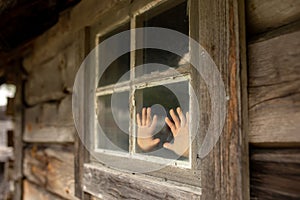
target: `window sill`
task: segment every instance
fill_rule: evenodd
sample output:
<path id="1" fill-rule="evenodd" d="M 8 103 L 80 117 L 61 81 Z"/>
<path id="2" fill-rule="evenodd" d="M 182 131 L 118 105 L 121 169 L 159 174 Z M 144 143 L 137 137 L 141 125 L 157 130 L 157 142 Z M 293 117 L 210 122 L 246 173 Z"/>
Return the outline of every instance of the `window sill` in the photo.
<path id="1" fill-rule="evenodd" d="M 98 164 L 84 164 L 84 168 L 83 187 L 84 191 L 93 195 L 99 198 L 108 199 L 122 199 L 120 198 L 129 199 L 163 199 L 167 198 L 174 199 L 200 199 L 201 193 L 201 188 L 171 181 L 167 181 L 162 178 L 157 178 L 149 176 L 142 174 L 132 174 L 115 170 L 113 170 Z"/>

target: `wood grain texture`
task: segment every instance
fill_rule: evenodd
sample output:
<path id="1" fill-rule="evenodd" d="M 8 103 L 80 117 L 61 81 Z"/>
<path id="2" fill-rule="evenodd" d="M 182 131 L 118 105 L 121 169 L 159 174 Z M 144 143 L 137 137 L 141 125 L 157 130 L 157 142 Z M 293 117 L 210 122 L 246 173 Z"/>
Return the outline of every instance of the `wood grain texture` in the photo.
<path id="1" fill-rule="evenodd" d="M 82 200 L 89 199 L 88 194 L 85 194 L 83 188 L 83 173 L 84 175 L 83 167 L 84 163 L 89 162 L 89 153 L 85 146 L 83 142 L 85 139 L 86 126 L 85 125 L 87 121 L 85 111 L 89 105 L 84 103 L 86 94 L 85 85 L 85 77 L 82 72 L 81 77 L 77 77 L 78 85 L 75 92 L 79 98 L 73 98 L 73 104 L 77 109 L 73 110 L 74 114 L 74 119 L 77 118 L 79 122 L 83 122 L 76 125 L 77 134 L 75 135 L 74 150 L 75 155 L 74 160 L 74 165 L 75 169 L 74 173 L 75 183 L 75 196 Z M 88 27 L 81 30 L 80 38 L 82 42 L 80 46 L 80 56 L 83 61 L 85 56 L 89 53 L 89 33 L 90 31 Z M 79 99 L 81 101 L 75 101 Z"/>
<path id="2" fill-rule="evenodd" d="M 264 41 L 251 44 L 248 46 L 249 64 L 249 118 L 250 126 L 249 139 L 251 143 L 262 144 L 295 143 L 300 142 L 300 92 L 300 44 L 300 31 L 295 32 L 283 35 Z"/>
<path id="3" fill-rule="evenodd" d="M 93 196 L 89 199 L 92 200 L 103 200 L 96 197 Z"/>
<path id="4" fill-rule="evenodd" d="M 27 104 L 31 106 L 44 102 L 63 99 L 67 94 L 72 92 L 72 89 L 76 73 L 80 65 L 77 61 L 79 53 L 78 50 L 78 46 L 76 42 L 74 42 L 64 49 L 60 49 L 56 55 L 41 63 L 37 63 L 34 61 L 28 58 L 26 62 L 24 61 L 23 63 L 29 74 L 27 80 L 25 87 L 25 99 Z M 39 51 L 36 48 L 35 51 Z"/>
<path id="5" fill-rule="evenodd" d="M 245 45 L 245 25 L 244 6 L 243 1 L 229 0 L 211 1 L 205 0 L 199 2 L 199 40 L 201 45 L 206 49 L 213 59 L 218 67 L 223 79 L 227 96 L 228 98 L 226 119 L 222 134 L 213 149 L 205 158 L 201 160 L 201 177 L 202 199 L 249 199 L 248 156 L 247 109 L 247 75 Z M 201 96 L 201 106 L 202 118 L 200 122 L 201 131 L 199 136 L 203 138 L 210 120 L 210 98 L 205 87 L 205 83 L 201 83 L 198 92 Z M 218 92 L 217 88 L 214 92 Z"/>
<path id="6" fill-rule="evenodd" d="M 15 189 L 13 199 L 16 200 L 21 200 L 22 196 L 22 184 L 23 174 L 22 170 L 23 158 L 23 139 L 22 141 L 23 133 L 23 125 L 24 127 L 23 120 L 24 115 L 23 94 L 24 88 L 23 84 L 22 75 L 20 68 L 20 66 L 18 66 L 18 70 L 15 71 L 15 80 L 16 90 L 14 108 L 14 121 L 15 125 L 14 130 L 14 165 L 13 174 L 14 185 Z"/>
<path id="7" fill-rule="evenodd" d="M 199 188 L 194 187 L 188 187 L 182 184 L 175 183 L 171 183 L 167 182 L 162 179 L 156 179 L 147 177 L 143 175 L 135 175 L 117 171 L 109 169 L 105 167 L 97 166 L 89 164 L 84 165 L 84 187 L 86 191 L 97 197 L 101 199 L 168 199 L 200 199 L 201 191 Z"/>
<path id="8" fill-rule="evenodd" d="M 252 149 L 250 157 L 251 167 L 251 199 L 264 199 L 268 200 L 279 199 L 299 199 L 300 197 L 299 184 L 300 186 L 300 150 L 295 148 L 293 149 Z"/>
<path id="9" fill-rule="evenodd" d="M 250 36 L 268 31 L 280 27 L 296 21 L 300 19 L 300 2 L 297 0 L 284 0 L 286 1 L 276 0 L 263 1 L 259 0 L 248 0 L 244 2 L 246 2 L 247 22 L 247 30 Z"/>
<path id="10" fill-rule="evenodd" d="M 29 108 L 25 109 L 25 127 L 23 139 L 27 142 L 73 142 L 76 131 L 74 126 L 74 122 L 72 114 L 72 96 L 68 94 L 63 100 L 49 103 L 45 103 Z"/>
<path id="11" fill-rule="evenodd" d="M 63 198 L 62 198 L 51 193 L 50 193 L 37 185 L 30 182 L 26 180 L 24 180 L 23 183 L 24 187 L 23 200 L 63 200 Z"/>
<path id="12" fill-rule="evenodd" d="M 74 157 L 71 146 L 61 146 L 53 145 L 50 147 L 41 147 L 33 146 L 25 150 L 24 154 L 24 174 L 26 178 L 30 181 L 59 196 L 66 199 L 77 199 L 74 194 Z"/>
<path id="13" fill-rule="evenodd" d="M 10 8 L 0 11 L 1 22 L 0 23 L 0 36 L 1 34 L 0 48 L 1 50 L 8 51 L 21 45 L 31 40 L 41 34 L 46 30 L 52 26 L 57 22 L 59 17 L 59 13 L 74 4 L 80 0 L 53 1 L 53 2 L 38 1 L 34 0 L 32 1 L 30 0 L 25 2 L 21 1 L 16 1 L 16 4 Z M 22 34 L 19 33 L 22 32 Z"/>

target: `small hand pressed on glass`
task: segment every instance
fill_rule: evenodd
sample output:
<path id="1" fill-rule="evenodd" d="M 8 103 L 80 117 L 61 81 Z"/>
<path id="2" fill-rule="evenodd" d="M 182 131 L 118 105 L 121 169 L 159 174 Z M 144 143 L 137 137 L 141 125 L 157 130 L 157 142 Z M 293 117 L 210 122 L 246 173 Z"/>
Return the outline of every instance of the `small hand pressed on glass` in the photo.
<path id="1" fill-rule="evenodd" d="M 157 124 L 157 117 L 155 114 L 152 120 L 151 113 L 151 108 L 143 108 L 142 111 L 142 116 L 141 118 L 139 112 L 137 115 L 137 123 L 138 127 L 137 134 L 137 143 L 142 150 L 145 151 L 149 151 L 155 147 L 160 141 L 160 139 L 159 138 L 153 139 L 153 135 Z"/>
<path id="2" fill-rule="evenodd" d="M 170 115 L 172 120 L 167 117 L 165 119 L 166 124 L 169 126 L 173 135 L 174 139 L 173 143 L 165 142 L 163 145 L 163 147 L 172 151 L 178 155 L 185 156 L 183 157 L 188 157 L 189 153 L 189 116 L 188 111 L 184 117 L 184 115 L 180 107 L 176 109 L 178 117 L 173 109 L 170 110 Z M 158 138 L 153 139 L 153 135 L 157 124 L 157 116 L 155 115 L 151 118 L 151 108 L 144 108 L 143 107 L 141 117 L 139 113 L 137 115 L 137 123 L 138 127 L 137 134 L 137 143 L 143 151 L 149 151 L 156 147 L 161 140 Z"/>

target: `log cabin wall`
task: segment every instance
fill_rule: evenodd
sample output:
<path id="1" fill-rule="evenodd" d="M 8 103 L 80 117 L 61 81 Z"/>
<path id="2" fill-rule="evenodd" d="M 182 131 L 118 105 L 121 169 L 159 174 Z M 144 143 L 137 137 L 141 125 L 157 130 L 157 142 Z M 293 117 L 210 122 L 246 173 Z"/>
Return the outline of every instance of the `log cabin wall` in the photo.
<path id="1" fill-rule="evenodd" d="M 300 183 L 300 122 L 300 47 L 300 1 L 294 0 L 281 1 L 279 0 L 265 1 L 255 0 L 246 0 L 248 52 L 248 80 L 249 114 L 250 167 L 251 181 L 251 199 L 300 199 L 299 187 Z"/>
<path id="2" fill-rule="evenodd" d="M 34 47 L 31 54 L 27 55 L 22 62 L 28 76 L 24 87 L 24 98 L 26 107 L 24 109 L 24 125 L 23 140 L 25 148 L 23 154 L 23 173 L 24 177 L 23 186 L 23 199 L 74 199 L 74 149 L 73 144 L 76 131 L 74 125 L 72 116 L 71 99 L 72 85 L 75 74 L 78 67 L 79 47 L 76 37 L 76 33 L 69 33 L 67 22 L 62 20 L 67 18 L 67 12 L 60 20 L 58 24 L 37 39 L 34 43 Z"/>
<path id="3" fill-rule="evenodd" d="M 75 152 L 74 141 L 77 133 L 74 124 L 72 113 L 72 94 L 74 78 L 84 57 L 85 48 L 84 44 L 85 38 L 85 27 L 99 19 L 97 16 L 120 1 L 83 1 L 74 7 L 61 13 L 58 23 L 34 40 L 31 45 L 32 47 L 30 51 L 24 58 L 22 63 L 26 76 L 23 94 L 24 94 L 23 111 L 24 120 L 23 137 L 23 160 L 22 173 L 24 177 L 23 182 L 23 199 L 33 200 L 38 199 L 60 200 L 61 199 L 77 199 L 75 195 L 75 159 L 74 160 Z"/>
<path id="4" fill-rule="evenodd" d="M 251 151 L 250 159 L 251 165 L 251 195 L 253 199 L 299 198 L 299 192 L 295 186 L 299 185 L 300 153 L 299 149 L 300 143 L 300 102 L 299 90 L 300 80 L 300 53 L 299 49 L 300 27 L 300 2 L 296 0 L 274 0 L 265 2 L 258 0 L 246 0 L 248 48 L 248 68 L 249 124 Z M 75 158 L 75 147 L 74 143 L 76 132 L 73 122 L 71 104 L 72 88 L 75 75 L 85 55 L 85 28 L 99 19 L 100 15 L 117 4 L 130 1 L 125 0 L 103 1 L 91 0 L 81 2 L 74 7 L 62 13 L 57 24 L 44 33 L 32 42 L 31 49 L 24 58 L 22 63 L 26 76 L 23 94 L 23 113 L 19 112 L 24 118 L 23 138 L 20 144 L 24 146 L 22 167 L 23 183 L 23 199 L 75 199 Z"/>

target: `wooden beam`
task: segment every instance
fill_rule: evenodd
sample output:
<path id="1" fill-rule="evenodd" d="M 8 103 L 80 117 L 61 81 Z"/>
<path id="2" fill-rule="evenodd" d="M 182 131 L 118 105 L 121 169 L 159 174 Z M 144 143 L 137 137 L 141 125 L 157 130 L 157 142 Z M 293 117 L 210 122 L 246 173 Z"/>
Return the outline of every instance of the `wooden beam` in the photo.
<path id="1" fill-rule="evenodd" d="M 300 144 L 300 136 L 299 132 L 300 126 L 299 122 L 300 120 L 300 70 L 299 66 L 300 60 L 300 51 L 299 46 L 300 30 L 292 33 L 286 34 L 267 40 L 248 45 L 249 65 L 249 112 L 250 128 L 249 137 L 251 143 L 269 145 Z"/>
<path id="2" fill-rule="evenodd" d="M 300 20 L 300 1 L 296 0 L 284 0 L 286 1 L 278 0 L 270 0 L 266 1 L 256 0 L 248 0 L 244 2 L 246 2 L 247 24 L 247 30 L 251 37 L 256 34 L 265 32 L 288 24 L 296 21 Z"/>
<path id="3" fill-rule="evenodd" d="M 46 200 L 62 200 L 64 199 L 59 197 L 45 190 L 41 187 L 26 180 L 23 181 L 24 189 L 24 199 L 37 200 L 41 199 Z"/>
<path id="4" fill-rule="evenodd" d="M 249 199 L 248 145 L 247 116 L 247 79 L 245 33 L 245 23 L 244 2 L 236 0 L 218 0 L 214 1 L 206 0 L 199 1 L 199 42 L 210 54 L 218 67 L 223 79 L 228 99 L 227 109 L 225 125 L 218 141 L 212 150 L 204 159 L 200 160 L 201 164 L 201 177 L 202 199 Z M 198 94 L 201 94 L 200 108 L 202 117 L 200 122 L 201 132 L 201 137 L 203 140 L 209 123 L 210 109 L 210 98 L 207 94 L 205 83 L 200 83 Z M 215 92 L 218 92 L 217 87 Z"/>
<path id="5" fill-rule="evenodd" d="M 250 155 L 251 169 L 251 198 L 256 199 L 298 199 L 300 198 L 299 183 L 300 185 L 300 152 L 299 148 L 289 148 L 285 149 L 281 148 L 273 149 L 269 149 L 253 148 Z"/>
<path id="6" fill-rule="evenodd" d="M 84 187 L 86 191 L 101 199 L 168 199 L 200 199 L 201 194 L 201 190 L 197 187 L 188 187 L 182 184 L 168 182 L 161 179 L 147 178 L 146 176 L 129 174 L 124 172 L 119 172 L 99 165 L 89 164 L 84 165 Z"/>
<path id="7" fill-rule="evenodd" d="M 61 1 L 41 0 L 30 0 L 28 1 L 18 1 L 9 9 L 5 10 L 5 12 L 1 12 L 1 6 L 0 9 L 0 15 L 1 19 L 0 26 L 0 50 L 5 50 L 5 51 L 13 49 L 36 37 L 55 24 L 58 20 L 60 12 L 68 7 L 78 3 L 79 0 L 65 0 Z"/>
<path id="8" fill-rule="evenodd" d="M 76 45 L 75 35 L 73 42 L 65 49 L 60 49 L 58 53 L 54 57 L 46 59 L 47 61 L 39 63 L 28 62 L 23 62 L 24 66 L 28 73 L 28 78 L 25 87 L 25 98 L 27 105 L 33 106 L 44 102 L 51 101 L 60 100 L 67 96 L 67 95 L 71 93 L 75 76 L 78 69 L 80 65 L 75 65 L 74 62 L 77 62 L 77 56 L 79 51 Z M 45 58 L 46 54 L 42 57 Z"/>
<path id="9" fill-rule="evenodd" d="M 75 144 L 74 142 L 75 147 L 74 151 L 75 155 L 74 161 L 75 171 L 74 178 L 75 176 L 75 194 L 79 199 L 84 200 L 89 199 L 90 195 L 86 194 L 83 189 L 83 179 L 84 171 L 83 164 L 89 162 L 90 155 L 84 143 L 86 134 L 84 135 L 86 131 L 87 118 L 85 110 L 89 106 L 87 103 L 77 104 L 77 102 L 72 102 L 78 106 L 77 113 L 74 113 L 74 118 L 79 117 L 78 121 L 84 122 L 77 124 L 77 132 L 75 135 Z M 84 60 L 84 58 L 88 55 L 89 51 L 90 39 L 90 27 L 86 27 L 81 30 L 79 35 L 80 39 L 79 50 L 80 48 L 79 55 L 80 59 L 79 60 L 80 62 Z M 83 73 L 81 77 L 77 77 L 77 81 L 80 81 L 78 91 L 78 95 L 81 99 L 80 102 L 85 102 L 86 91 L 85 88 L 85 76 Z M 79 65 L 82 63 L 76 63 Z"/>
<path id="10" fill-rule="evenodd" d="M 9 9 L 10 9 L 17 4 L 17 0 L 0 0 L 0 14 L 5 11 Z"/>
<path id="11" fill-rule="evenodd" d="M 24 126 L 23 121 L 24 110 L 23 105 L 23 94 L 24 84 L 23 84 L 21 68 L 19 62 L 19 66 L 17 63 L 17 69 L 15 72 L 15 80 L 16 90 L 15 99 L 14 114 L 15 112 L 14 119 L 15 126 L 14 129 L 14 178 L 13 176 L 15 190 L 14 193 L 13 199 L 16 200 L 21 200 L 22 198 L 22 190 L 23 170 L 22 172 L 23 166 L 23 136 L 23 130 Z"/>
<path id="12" fill-rule="evenodd" d="M 24 163 L 23 161 L 24 170 L 23 168 L 25 178 L 30 181 L 41 186 L 46 190 L 55 194 L 65 199 L 75 199 L 74 176 L 74 162 L 73 147 L 70 145 L 50 145 L 46 146 L 30 146 L 30 148 L 26 148 L 24 152 Z"/>
<path id="13" fill-rule="evenodd" d="M 74 135 L 76 131 L 74 126 L 74 122 L 72 114 L 72 97 L 73 96 L 69 95 L 59 102 L 51 103 L 38 104 L 37 106 L 25 109 L 25 115 L 24 134 L 23 139 L 27 142 L 61 142 L 59 143 L 68 142 L 74 142 Z"/>

